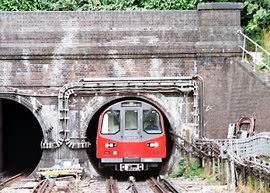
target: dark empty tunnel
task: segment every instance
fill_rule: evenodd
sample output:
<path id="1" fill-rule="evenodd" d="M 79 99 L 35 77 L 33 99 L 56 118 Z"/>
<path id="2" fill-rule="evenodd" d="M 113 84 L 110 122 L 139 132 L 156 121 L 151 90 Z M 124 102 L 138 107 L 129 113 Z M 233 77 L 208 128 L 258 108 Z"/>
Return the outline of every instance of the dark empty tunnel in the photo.
<path id="1" fill-rule="evenodd" d="M 42 151 L 40 147 L 40 143 L 43 138 L 42 130 L 40 125 L 36 118 L 31 111 L 21 104 L 11 100 L 4 99 L 0 99 L 0 174 L 5 175 L 14 175 L 19 173 L 30 174 L 36 167 L 41 159 Z"/>

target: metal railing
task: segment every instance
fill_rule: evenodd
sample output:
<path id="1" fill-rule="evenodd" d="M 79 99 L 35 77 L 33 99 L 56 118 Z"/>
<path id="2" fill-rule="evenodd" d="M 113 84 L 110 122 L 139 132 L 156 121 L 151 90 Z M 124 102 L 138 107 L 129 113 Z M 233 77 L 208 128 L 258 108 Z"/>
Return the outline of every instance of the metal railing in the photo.
<path id="1" fill-rule="evenodd" d="M 242 31 L 238 30 L 238 35 L 241 35 L 243 38 L 243 45 L 239 46 L 242 50 L 242 61 L 247 61 L 247 56 L 249 56 L 252 58 L 253 62 L 253 70 L 256 71 L 256 69 L 257 65 L 261 65 L 261 66 L 266 68 L 266 69 L 270 70 L 270 53 L 250 38 L 243 33 Z M 251 43 L 254 48 L 254 50 L 247 50 L 247 47 L 248 43 Z M 262 54 L 261 56 L 259 55 Z"/>
<path id="2" fill-rule="evenodd" d="M 224 149 L 229 149 L 241 158 L 264 155 L 266 156 L 270 155 L 270 133 L 265 133 L 264 132 L 265 136 L 260 135 L 262 134 L 257 134 L 251 137 L 249 137 L 245 139 L 223 139 L 217 140 L 217 143 Z"/>

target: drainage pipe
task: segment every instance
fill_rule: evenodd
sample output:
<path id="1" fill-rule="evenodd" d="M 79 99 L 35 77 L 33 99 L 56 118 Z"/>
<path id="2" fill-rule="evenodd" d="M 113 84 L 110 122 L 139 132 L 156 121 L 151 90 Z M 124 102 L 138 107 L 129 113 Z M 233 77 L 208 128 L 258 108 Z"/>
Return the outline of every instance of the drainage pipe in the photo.
<path id="1" fill-rule="evenodd" d="M 194 79 L 195 77 L 199 82 L 199 99 L 198 103 L 199 101 L 200 116 L 199 125 L 200 123 L 201 132 L 199 136 L 199 138 L 205 138 L 205 133 L 204 116 L 204 105 L 203 101 L 204 93 L 204 82 L 203 78 L 199 75 L 194 75 Z"/>

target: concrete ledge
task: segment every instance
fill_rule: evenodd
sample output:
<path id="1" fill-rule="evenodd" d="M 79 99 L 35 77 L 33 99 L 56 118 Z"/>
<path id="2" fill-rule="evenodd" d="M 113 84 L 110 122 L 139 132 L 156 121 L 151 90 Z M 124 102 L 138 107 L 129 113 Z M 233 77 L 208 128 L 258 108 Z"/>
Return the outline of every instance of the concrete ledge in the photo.
<path id="1" fill-rule="evenodd" d="M 243 9 L 243 3 L 199 3 L 197 9 L 200 10 L 239 10 Z"/>

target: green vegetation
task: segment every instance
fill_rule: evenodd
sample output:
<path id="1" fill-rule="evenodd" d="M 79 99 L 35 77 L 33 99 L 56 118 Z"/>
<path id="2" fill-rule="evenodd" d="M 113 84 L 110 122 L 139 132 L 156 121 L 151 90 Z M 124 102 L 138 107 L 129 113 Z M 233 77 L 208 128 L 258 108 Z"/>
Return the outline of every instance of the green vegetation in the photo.
<path id="1" fill-rule="evenodd" d="M 269 192 L 269 183 L 265 181 L 259 180 L 261 179 L 256 178 L 253 176 L 248 176 L 246 185 L 241 183 L 240 181 L 237 188 L 238 193 L 239 192 L 248 193 L 261 192 L 259 193 Z"/>
<path id="2" fill-rule="evenodd" d="M 45 11 L 86 11 L 93 10 L 97 11 L 102 10 L 187 10 L 196 9 L 198 3 L 205 2 L 209 2 L 206 0 L 0 0 L 0 10 L 5 11 L 38 11 L 36 10 Z M 217 0 L 214 2 L 227 2 L 231 0 Z"/>
<path id="3" fill-rule="evenodd" d="M 261 45 L 264 45 L 265 42 L 263 38 L 270 30 L 270 0 L 211 0 L 143 0 L 0 0 L 0 11 L 86 11 L 93 10 L 97 11 L 104 10 L 189 10 L 196 9 L 198 3 L 213 2 L 241 2 L 244 4 L 244 8 L 242 12 L 242 24 L 245 33 Z"/>
<path id="4" fill-rule="evenodd" d="M 253 39 L 259 44 L 263 46 L 267 42 L 263 40 L 266 33 L 270 32 L 270 1 L 268 0 L 263 0 L 259 1 L 255 0 L 246 0 L 242 2 L 244 2 L 244 6 L 245 6 L 242 13 L 242 23 L 244 30 L 245 33 Z"/>
<path id="5" fill-rule="evenodd" d="M 172 173 L 169 177 L 169 178 L 186 177 L 184 178 L 196 179 L 198 178 L 203 180 L 209 185 L 218 184 L 219 182 L 217 181 L 218 179 L 217 173 L 218 169 L 217 162 L 216 164 L 214 170 L 215 168 L 215 175 L 206 172 L 204 168 L 202 168 L 200 163 L 198 159 L 192 159 L 192 160 L 188 166 L 188 164 L 186 160 L 183 160 L 179 165 L 179 166 L 178 170 L 174 173 Z"/>
<path id="6" fill-rule="evenodd" d="M 186 161 L 182 161 L 179 165 L 178 171 L 170 175 L 170 177 L 174 178 L 179 177 L 186 177 L 191 178 L 196 177 L 205 178 L 204 172 L 202 167 L 201 169 L 200 163 L 196 160 L 195 160 L 191 162 L 189 166 L 188 165 Z"/>

